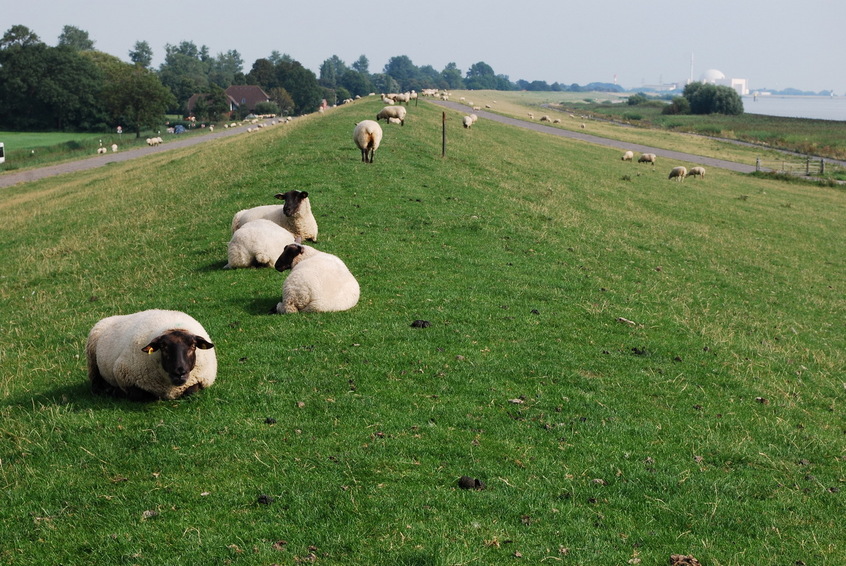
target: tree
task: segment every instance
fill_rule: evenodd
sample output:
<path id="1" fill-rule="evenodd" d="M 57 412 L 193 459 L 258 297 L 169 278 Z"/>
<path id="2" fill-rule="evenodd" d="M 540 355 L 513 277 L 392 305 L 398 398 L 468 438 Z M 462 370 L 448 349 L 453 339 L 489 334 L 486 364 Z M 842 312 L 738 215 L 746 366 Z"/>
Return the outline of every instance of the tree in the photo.
<path id="1" fill-rule="evenodd" d="M 268 91 L 278 86 L 278 81 L 276 73 L 276 65 L 268 59 L 259 59 L 254 62 L 251 70 L 246 76 L 247 84 L 257 85 L 266 91 Z"/>
<path id="2" fill-rule="evenodd" d="M 671 115 L 686 114 L 690 114 L 690 104 L 687 98 L 683 96 L 677 96 L 672 99 L 671 103 L 662 109 L 662 114 Z"/>
<path id="3" fill-rule="evenodd" d="M 96 54 L 93 58 L 99 65 L 105 77 L 101 97 L 109 114 L 109 118 L 112 126 L 124 126 L 127 131 L 135 132 L 138 138 L 145 129 L 155 128 L 163 122 L 165 111 L 175 103 L 174 98 L 169 89 L 162 84 L 156 73 L 140 65 L 125 63 L 107 54 Z"/>
<path id="4" fill-rule="evenodd" d="M 67 47 L 76 51 L 89 51 L 94 49 L 94 41 L 89 38 L 89 33 L 74 26 L 65 25 L 58 39 L 57 47 Z"/>
<path id="5" fill-rule="evenodd" d="M 166 55 L 164 63 L 160 66 L 159 74 L 162 84 L 169 88 L 175 97 L 174 105 L 169 110 L 178 110 L 193 94 L 207 92 L 209 88 L 209 74 L 210 64 L 207 47 L 199 48 L 192 42 L 183 42 L 176 46 L 169 44 L 165 46 Z"/>
<path id="6" fill-rule="evenodd" d="M 280 115 L 286 116 L 294 114 L 295 104 L 292 97 L 290 95 L 284 88 L 277 87 L 269 90 L 268 93 L 269 99 L 278 106 Z"/>
<path id="7" fill-rule="evenodd" d="M 419 73 L 418 68 L 414 65 L 409 57 L 403 55 L 390 58 L 384 69 L 384 74 L 391 76 L 399 85 L 399 91 L 407 91 L 412 89 L 412 81 L 417 79 Z"/>
<path id="8" fill-rule="evenodd" d="M 348 69 L 347 65 L 336 55 L 334 55 L 321 64 L 319 81 L 320 85 L 329 88 L 334 88 L 337 86 L 340 79 L 346 73 Z"/>
<path id="9" fill-rule="evenodd" d="M 684 87 L 683 94 L 690 104 L 690 112 L 694 114 L 706 114 L 717 113 L 731 115 L 738 115 L 744 113 L 743 104 L 739 94 L 733 89 L 727 86 L 710 84 L 711 83 L 692 82 Z"/>
<path id="10" fill-rule="evenodd" d="M 209 61 L 210 69 L 209 78 L 209 82 L 224 88 L 236 83 L 243 74 L 243 60 L 240 54 L 237 50 L 230 50 L 225 53 L 220 53 L 214 58 Z"/>
<path id="11" fill-rule="evenodd" d="M 286 90 L 294 101 L 294 112 L 298 115 L 316 111 L 322 98 L 322 91 L 318 83 L 316 75 L 296 61 L 288 62 L 283 61 L 275 67 L 278 85 Z"/>
<path id="12" fill-rule="evenodd" d="M 457 67 L 456 63 L 450 61 L 440 74 L 446 83 L 447 89 L 460 89 L 464 88 L 464 80 L 461 71 Z"/>
<path id="13" fill-rule="evenodd" d="M 352 69 L 364 75 L 369 75 L 369 62 L 368 58 L 364 55 L 360 55 L 360 57 L 351 65 Z"/>
<path id="14" fill-rule="evenodd" d="M 148 42 L 144 41 L 136 41 L 133 50 L 130 50 L 129 55 L 130 60 L 135 64 L 145 68 L 149 68 L 152 62 L 153 52 Z"/>
<path id="15" fill-rule="evenodd" d="M 492 67 L 483 62 L 477 62 L 471 66 L 466 75 L 465 87 L 469 89 L 496 89 L 497 79 Z"/>
<path id="16" fill-rule="evenodd" d="M 347 90 L 353 96 L 365 96 L 374 90 L 373 85 L 369 78 L 364 74 L 349 68 L 340 79 L 340 85 Z"/>
<path id="17" fill-rule="evenodd" d="M 27 47 L 43 43 L 37 35 L 24 25 L 15 25 L 5 32 L 3 37 L 0 41 L 0 50 L 10 49 L 16 47 Z"/>

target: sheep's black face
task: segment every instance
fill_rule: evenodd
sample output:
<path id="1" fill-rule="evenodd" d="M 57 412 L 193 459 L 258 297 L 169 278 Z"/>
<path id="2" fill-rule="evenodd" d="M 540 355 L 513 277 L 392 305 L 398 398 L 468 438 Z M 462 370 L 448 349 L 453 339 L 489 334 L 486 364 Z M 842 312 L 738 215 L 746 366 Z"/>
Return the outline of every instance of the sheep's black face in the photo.
<path id="1" fill-rule="evenodd" d="M 298 256 L 303 253 L 304 249 L 301 245 L 295 243 L 286 245 L 281 254 L 275 263 L 275 269 L 281 272 L 292 268 L 294 260 Z"/>
<path id="2" fill-rule="evenodd" d="M 293 190 L 285 193 L 282 193 L 275 195 L 277 199 L 284 200 L 283 211 L 283 215 L 290 217 L 296 214 L 303 200 L 308 197 L 308 192 Z"/>
<path id="3" fill-rule="evenodd" d="M 173 386 L 180 386 L 185 384 L 190 373 L 194 369 L 196 362 L 196 348 L 207 349 L 214 348 L 213 344 L 201 337 L 182 330 L 172 330 L 158 337 L 141 350 L 150 354 L 156 351 L 161 351 L 161 366 L 168 375 Z"/>

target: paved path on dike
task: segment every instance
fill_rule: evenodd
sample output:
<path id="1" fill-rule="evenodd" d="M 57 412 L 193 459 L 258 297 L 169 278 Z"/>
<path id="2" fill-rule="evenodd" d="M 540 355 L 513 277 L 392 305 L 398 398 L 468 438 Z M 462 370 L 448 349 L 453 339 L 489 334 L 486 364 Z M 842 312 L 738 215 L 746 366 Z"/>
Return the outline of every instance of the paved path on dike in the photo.
<path id="1" fill-rule="evenodd" d="M 536 131 L 619 149 L 623 151 L 629 150 L 642 153 L 654 153 L 658 156 L 680 161 L 691 162 L 702 165 L 715 167 L 743 173 L 750 173 L 755 171 L 755 166 L 724 160 L 630 143 L 596 136 L 585 133 L 558 128 L 539 123 L 516 119 L 481 110 L 471 111 L 481 118 L 487 119 L 514 126 L 530 129 Z M 437 105 L 467 113 L 468 109 L 467 105 L 448 101 L 429 100 Z"/>

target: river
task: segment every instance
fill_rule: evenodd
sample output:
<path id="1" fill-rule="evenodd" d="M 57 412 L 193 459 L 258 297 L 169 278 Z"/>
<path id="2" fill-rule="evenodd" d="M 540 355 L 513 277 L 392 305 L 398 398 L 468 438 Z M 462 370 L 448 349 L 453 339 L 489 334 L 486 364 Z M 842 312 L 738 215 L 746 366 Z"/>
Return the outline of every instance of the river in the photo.
<path id="1" fill-rule="evenodd" d="M 806 118 L 828 120 L 846 121 L 846 97 L 840 96 L 813 96 L 759 95 L 755 97 L 748 95 L 742 97 L 745 113 L 785 117 Z"/>

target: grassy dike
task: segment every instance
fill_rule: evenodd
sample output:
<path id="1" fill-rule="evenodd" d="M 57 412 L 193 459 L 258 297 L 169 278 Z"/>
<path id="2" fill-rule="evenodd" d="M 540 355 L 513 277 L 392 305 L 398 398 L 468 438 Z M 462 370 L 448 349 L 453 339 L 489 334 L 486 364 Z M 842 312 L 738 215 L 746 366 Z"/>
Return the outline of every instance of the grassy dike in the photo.
<path id="1" fill-rule="evenodd" d="M 363 164 L 350 136 L 355 121 L 374 117 L 381 104 L 373 98 L 279 126 L 121 164 L 4 189 L 0 194 L 0 558 L 2 564 L 503 564 L 523 561 L 586 565 L 665 564 L 670 554 L 692 554 L 705 565 L 838 564 L 846 554 L 844 421 L 846 196 L 842 190 L 802 186 L 711 170 L 704 181 L 668 182 L 669 160 L 656 169 L 619 161 L 620 152 L 483 121 L 463 131 L 459 113 L 448 112 L 448 157 L 441 159 L 441 109 L 425 103 L 410 108 L 405 127 L 387 126 L 373 165 Z M 88 392 L 83 348 L 87 332 L 99 318 L 151 308 L 183 309 L 204 324 L 216 345 L 220 371 L 215 386 L 188 400 L 140 404 L 95 397 Z M 274 202 L 273 193 L 292 189 L 308 190 L 320 228 L 319 248 L 342 257 L 361 283 L 362 302 L 346 313 L 267 316 L 278 299 L 284 275 L 268 270 L 224 271 L 230 219 L 241 208 Z M 462 474 L 483 480 L 484 492 L 457 489 Z M 411 328 L 417 318 L 432 322 L 429 328 Z"/>

